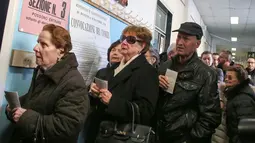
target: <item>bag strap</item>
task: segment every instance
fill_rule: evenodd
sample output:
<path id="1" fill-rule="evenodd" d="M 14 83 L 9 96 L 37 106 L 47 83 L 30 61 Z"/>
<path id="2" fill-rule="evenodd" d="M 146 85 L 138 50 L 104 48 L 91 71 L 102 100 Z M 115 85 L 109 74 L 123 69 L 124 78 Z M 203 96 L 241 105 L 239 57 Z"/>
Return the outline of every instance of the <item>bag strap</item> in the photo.
<path id="1" fill-rule="evenodd" d="M 135 133 L 135 122 L 138 124 L 140 124 L 140 115 L 139 106 L 134 102 L 129 102 L 132 110 L 132 125 L 131 123 L 132 129 L 132 133 Z"/>
<path id="2" fill-rule="evenodd" d="M 134 102 L 132 102 L 133 106 L 134 106 L 135 116 L 135 121 L 138 125 L 139 124 L 141 123 L 140 118 L 140 113 L 139 106 Z"/>
<path id="3" fill-rule="evenodd" d="M 135 112 L 134 107 L 132 102 L 129 102 L 131 106 L 132 112 L 132 121 L 131 125 L 132 129 L 132 133 L 135 133 L 135 126 L 134 128 L 135 124 Z"/>

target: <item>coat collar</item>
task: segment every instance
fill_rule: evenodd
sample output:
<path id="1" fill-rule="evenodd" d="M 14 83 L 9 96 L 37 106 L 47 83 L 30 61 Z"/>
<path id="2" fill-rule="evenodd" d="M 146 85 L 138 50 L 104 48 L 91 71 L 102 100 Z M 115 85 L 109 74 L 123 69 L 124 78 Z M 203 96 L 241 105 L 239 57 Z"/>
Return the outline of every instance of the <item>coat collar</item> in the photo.
<path id="1" fill-rule="evenodd" d="M 64 56 L 61 60 L 52 67 L 44 72 L 43 74 L 54 82 L 55 84 L 59 83 L 63 76 L 72 68 L 76 68 L 78 67 L 78 63 L 76 57 L 74 53 L 68 53 L 68 54 Z M 38 65 L 36 72 L 37 73 L 39 71 L 40 67 Z"/>
<path id="2" fill-rule="evenodd" d="M 146 59 L 144 55 L 142 55 L 144 54 L 140 55 L 130 63 L 114 77 L 113 78 L 114 74 L 114 68 L 118 67 L 117 64 L 113 67 L 112 68 L 111 76 L 109 82 L 109 88 L 110 90 L 116 86 L 117 85 L 124 80 L 128 78 L 132 75 L 133 71 L 137 70 L 138 69 L 144 65 L 145 64 L 149 64 Z"/>
<path id="3" fill-rule="evenodd" d="M 194 71 L 194 68 L 195 70 L 198 66 L 198 63 L 195 61 L 200 61 L 196 52 L 194 53 L 193 53 L 192 57 L 185 63 L 184 64 L 186 65 L 183 70 L 182 68 L 179 72 Z M 173 62 L 173 64 L 180 64 L 179 61 L 179 56 L 177 56 L 179 55 L 175 56 L 172 58 Z"/>

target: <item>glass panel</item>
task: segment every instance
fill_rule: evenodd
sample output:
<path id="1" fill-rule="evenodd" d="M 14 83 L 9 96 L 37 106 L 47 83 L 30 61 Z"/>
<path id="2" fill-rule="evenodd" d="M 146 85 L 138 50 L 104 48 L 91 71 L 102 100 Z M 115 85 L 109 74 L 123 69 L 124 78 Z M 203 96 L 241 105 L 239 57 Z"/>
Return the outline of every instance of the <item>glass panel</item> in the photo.
<path id="1" fill-rule="evenodd" d="M 156 26 L 162 30 L 162 31 L 166 32 L 166 28 L 167 18 L 167 14 L 158 6 L 157 5 L 156 18 Z"/>

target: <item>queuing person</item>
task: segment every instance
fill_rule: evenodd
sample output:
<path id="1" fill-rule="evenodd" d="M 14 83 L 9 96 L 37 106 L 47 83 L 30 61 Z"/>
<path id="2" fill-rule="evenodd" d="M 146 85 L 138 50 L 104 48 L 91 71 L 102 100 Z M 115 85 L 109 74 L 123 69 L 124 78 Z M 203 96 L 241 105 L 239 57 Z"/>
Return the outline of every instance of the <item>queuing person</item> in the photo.
<path id="1" fill-rule="evenodd" d="M 201 55 L 201 59 L 204 63 L 210 67 L 214 68 L 217 73 L 218 77 L 218 83 L 219 83 L 223 82 L 224 78 L 224 76 L 223 71 L 219 68 L 213 66 L 213 58 L 212 53 L 208 51 L 204 51 Z"/>
<path id="2" fill-rule="evenodd" d="M 113 66 L 107 71 L 106 78 L 102 77 L 97 77 L 108 81 L 108 88 L 99 89 L 99 87 L 94 83 L 91 84 L 90 92 L 91 96 L 94 96 L 99 102 L 99 103 L 95 111 L 95 115 L 94 121 L 88 129 L 89 131 L 87 137 L 91 139 L 87 139 L 94 143 L 96 139 L 104 138 L 100 136 L 99 137 L 98 132 L 100 127 L 100 123 L 105 120 L 120 123 L 131 123 L 132 111 L 129 104 L 130 103 L 138 105 L 139 111 L 140 109 L 141 124 L 146 125 L 150 125 L 151 119 L 154 114 L 158 93 L 158 83 L 157 72 L 155 68 L 148 63 L 144 55 L 150 46 L 150 42 L 152 38 L 151 32 L 147 28 L 138 26 L 128 26 L 123 30 L 122 35 L 120 39 L 121 43 L 121 53 L 123 56 L 123 60 L 115 66 Z M 96 132 L 90 132 L 93 127 Z"/>
<path id="3" fill-rule="evenodd" d="M 38 38 L 36 46 L 34 48 L 36 59 L 36 63 L 38 66 L 34 72 L 31 85 L 28 93 L 21 97 L 20 98 L 21 107 L 12 109 L 8 106 L 6 110 L 8 119 L 13 122 L 15 127 L 14 132 L 11 138 L 11 143 L 21 143 L 19 142 L 28 143 L 40 142 L 55 143 L 77 143 L 79 133 L 86 118 L 89 107 L 89 101 L 83 77 L 81 75 L 77 69 L 78 65 L 75 54 L 70 52 L 72 48 L 71 38 L 69 32 L 63 28 L 52 24 L 49 24 L 44 26 Z"/>
<path id="4" fill-rule="evenodd" d="M 217 82 L 217 75 L 214 70 L 203 63 L 198 57 L 196 50 L 199 47 L 203 33 L 201 26 L 196 23 L 190 22 L 186 22 L 181 24 L 180 28 L 172 32 L 178 32 L 176 43 L 176 47 L 177 55 L 160 66 L 159 84 L 160 90 L 157 114 L 157 128 L 156 132 L 160 142 L 163 143 L 180 143 L 184 142 L 191 143 L 211 143 L 211 137 L 220 123 L 221 119 L 221 113 Z M 173 76 L 169 77 L 165 76 L 167 69 L 172 70 L 171 73 L 177 72 L 178 74 L 176 79 L 172 78 Z M 169 92 L 166 91 L 168 88 Z"/>

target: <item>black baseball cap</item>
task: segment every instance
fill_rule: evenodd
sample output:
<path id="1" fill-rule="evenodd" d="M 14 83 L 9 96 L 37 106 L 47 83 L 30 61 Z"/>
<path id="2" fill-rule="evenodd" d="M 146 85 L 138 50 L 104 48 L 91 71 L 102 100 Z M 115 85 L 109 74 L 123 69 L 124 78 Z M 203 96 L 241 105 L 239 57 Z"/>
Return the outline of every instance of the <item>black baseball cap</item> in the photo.
<path id="1" fill-rule="evenodd" d="M 201 39 L 203 35 L 203 33 L 202 29 L 200 25 L 194 22 L 184 22 L 186 23 L 182 23 L 179 29 L 172 31 L 173 32 L 180 32 L 185 33 L 189 35 L 195 36 L 198 38 L 196 39 Z"/>

